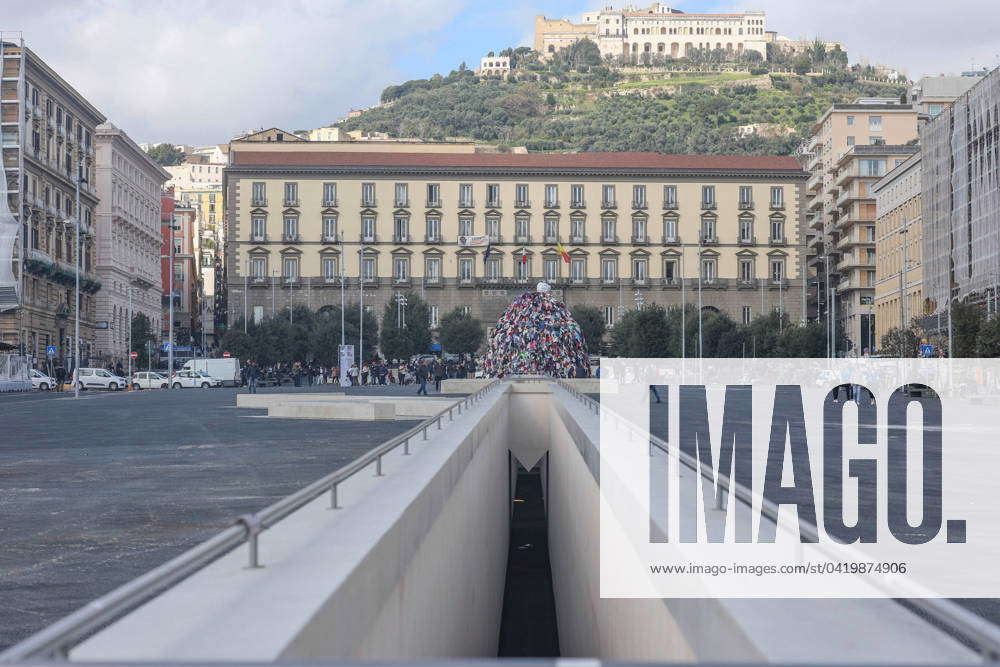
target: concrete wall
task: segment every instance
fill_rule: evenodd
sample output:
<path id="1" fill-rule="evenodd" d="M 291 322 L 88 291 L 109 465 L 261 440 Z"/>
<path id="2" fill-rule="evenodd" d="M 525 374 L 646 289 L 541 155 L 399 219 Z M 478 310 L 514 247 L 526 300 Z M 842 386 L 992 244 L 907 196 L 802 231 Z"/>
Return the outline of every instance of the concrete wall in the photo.
<path id="1" fill-rule="evenodd" d="M 245 570 L 246 548 L 241 547 L 91 638 L 72 652 L 73 660 L 170 660 L 385 659 L 451 657 L 491 657 L 496 656 L 509 536 L 509 472 L 507 448 L 507 396 L 497 389 L 425 442 L 414 439 L 412 456 L 386 456 L 383 478 L 363 470 L 341 486 L 341 510 L 329 510 L 326 496 L 300 510 L 261 535 L 261 569 Z"/>

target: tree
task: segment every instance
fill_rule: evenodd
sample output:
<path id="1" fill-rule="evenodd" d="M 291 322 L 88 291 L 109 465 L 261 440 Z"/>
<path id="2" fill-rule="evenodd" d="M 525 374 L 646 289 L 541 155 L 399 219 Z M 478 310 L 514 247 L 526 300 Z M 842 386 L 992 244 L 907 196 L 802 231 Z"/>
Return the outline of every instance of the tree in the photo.
<path id="1" fill-rule="evenodd" d="M 379 345 L 384 357 L 388 359 L 408 359 L 415 354 L 429 352 L 432 341 L 430 326 L 430 309 L 416 292 L 405 292 L 406 305 L 403 309 L 404 321 L 400 323 L 399 310 L 395 297 L 387 303 L 383 312 Z"/>
<path id="2" fill-rule="evenodd" d="M 993 318 L 983 323 L 980 328 L 977 339 L 977 353 L 979 357 L 990 358 L 1000 357 L 1000 318 L 995 315 Z"/>
<path id="3" fill-rule="evenodd" d="M 976 356 L 979 331 L 983 322 L 983 311 L 978 306 L 964 302 L 957 301 L 952 304 L 951 314 L 953 338 L 952 346 L 954 358 L 964 358 Z"/>
<path id="4" fill-rule="evenodd" d="M 586 305 L 577 305 L 571 308 L 571 315 L 579 326 L 589 353 L 594 354 L 600 354 L 601 343 L 606 329 L 604 317 L 599 308 Z"/>
<path id="5" fill-rule="evenodd" d="M 654 358 L 671 357 L 670 328 L 664 307 L 657 305 L 650 305 L 627 312 L 611 330 L 612 350 L 614 356 L 638 358 Z"/>
<path id="6" fill-rule="evenodd" d="M 221 342 L 221 348 L 225 351 L 229 352 L 232 358 L 238 359 L 244 362 L 253 359 L 253 339 L 249 333 L 245 333 L 242 329 L 242 318 L 237 323 L 237 327 L 228 330 L 224 335 Z"/>
<path id="7" fill-rule="evenodd" d="M 882 351 L 890 356 L 904 358 L 914 358 L 918 356 L 920 342 L 917 333 L 911 328 L 907 327 L 901 328 L 897 327 L 893 327 L 883 335 L 880 342 Z"/>
<path id="8" fill-rule="evenodd" d="M 147 349 L 147 343 L 155 341 L 155 336 L 152 331 L 150 322 L 147 316 L 143 312 L 134 313 L 131 323 L 131 330 L 132 344 L 131 351 L 137 352 L 136 367 L 148 366 L 149 357 Z"/>
<path id="9" fill-rule="evenodd" d="M 184 160 L 185 156 L 182 150 L 170 144 L 162 143 L 149 148 L 147 152 L 149 156 L 162 166 L 173 166 L 181 164 Z"/>
<path id="10" fill-rule="evenodd" d="M 809 56 L 805 54 L 802 54 L 793 59 L 792 64 L 792 68 L 795 73 L 799 75 L 804 75 L 808 73 L 812 66 L 812 62 Z"/>
<path id="11" fill-rule="evenodd" d="M 483 325 L 480 321 L 464 311 L 460 308 L 456 308 L 442 318 L 438 331 L 438 339 L 444 351 L 455 354 L 473 354 L 479 349 L 485 337 L 485 330 Z"/>

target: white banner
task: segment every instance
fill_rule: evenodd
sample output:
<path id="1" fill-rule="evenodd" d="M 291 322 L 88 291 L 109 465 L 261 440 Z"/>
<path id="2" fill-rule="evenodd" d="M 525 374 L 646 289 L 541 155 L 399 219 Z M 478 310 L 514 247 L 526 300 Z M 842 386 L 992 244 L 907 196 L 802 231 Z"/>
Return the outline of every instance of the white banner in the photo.
<path id="1" fill-rule="evenodd" d="M 1000 433 L 1000 360 L 994 359 L 601 359 L 600 490 L 601 597 L 950 598 L 1000 598 L 1000 577 L 986 576 L 1000 561 L 1000 518 L 995 505 Z"/>
<path id="2" fill-rule="evenodd" d="M 350 386 L 350 380 L 348 376 L 349 369 L 354 365 L 354 345 L 339 345 L 339 351 L 340 375 L 339 381 L 341 387 L 345 387 Z"/>
<path id="3" fill-rule="evenodd" d="M 489 235 L 476 235 L 472 236 L 458 236 L 458 245 L 464 247 L 487 247 L 490 243 L 490 239 Z"/>

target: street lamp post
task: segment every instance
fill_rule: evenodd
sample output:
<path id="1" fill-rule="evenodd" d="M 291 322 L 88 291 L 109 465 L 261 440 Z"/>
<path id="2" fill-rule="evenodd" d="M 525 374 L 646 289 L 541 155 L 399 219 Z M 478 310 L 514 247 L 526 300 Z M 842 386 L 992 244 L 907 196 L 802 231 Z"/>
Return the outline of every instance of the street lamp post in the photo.
<path id="1" fill-rule="evenodd" d="M 82 158 L 78 157 L 77 166 L 77 174 L 75 192 L 75 210 L 76 218 L 75 223 L 76 241 L 75 264 L 75 325 L 74 348 L 74 370 L 78 377 L 74 385 L 74 398 L 79 398 L 80 381 L 79 377 L 80 359 L 80 309 L 81 305 L 80 284 L 80 276 L 81 264 L 80 260 L 81 240 L 81 223 L 80 190 L 82 178 Z"/>
<path id="2" fill-rule="evenodd" d="M 644 305 L 644 296 L 640 290 L 636 289 L 634 293 L 634 298 L 637 309 L 642 309 Z"/>
<path id="3" fill-rule="evenodd" d="M 405 328 L 406 324 L 405 317 L 405 309 L 407 305 L 407 299 L 403 293 L 399 292 L 396 296 L 397 308 L 397 324 L 399 328 Z"/>
<path id="4" fill-rule="evenodd" d="M 276 311 L 276 284 L 278 272 L 277 269 L 272 269 L 272 319 L 275 315 Z"/>

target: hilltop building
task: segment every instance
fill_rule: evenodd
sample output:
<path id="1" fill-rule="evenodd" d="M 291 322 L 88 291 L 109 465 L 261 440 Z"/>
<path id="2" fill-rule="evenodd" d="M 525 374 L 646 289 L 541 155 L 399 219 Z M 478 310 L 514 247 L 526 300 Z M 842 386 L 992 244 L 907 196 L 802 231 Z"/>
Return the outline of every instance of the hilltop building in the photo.
<path id="1" fill-rule="evenodd" d="M 762 59 L 767 59 L 768 33 L 765 14 L 762 10 L 727 14 L 708 14 L 688 13 L 655 3 L 642 10 L 631 5 L 621 10 L 611 8 L 583 13 L 582 23 L 577 24 L 565 19 L 549 19 L 542 15 L 536 16 L 535 27 L 534 50 L 546 56 L 583 38 L 595 40 L 602 56 L 622 57 L 634 61 L 640 61 L 655 54 L 676 58 L 683 57 L 696 49 L 722 49 L 737 55 L 751 50 L 759 53 Z"/>

